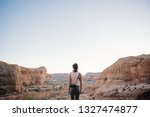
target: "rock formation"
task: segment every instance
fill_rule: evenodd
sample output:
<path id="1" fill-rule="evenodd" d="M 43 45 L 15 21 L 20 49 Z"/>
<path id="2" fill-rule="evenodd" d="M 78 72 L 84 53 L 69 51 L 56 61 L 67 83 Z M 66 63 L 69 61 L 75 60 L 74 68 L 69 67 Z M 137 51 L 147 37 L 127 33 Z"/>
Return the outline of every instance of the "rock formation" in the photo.
<path id="1" fill-rule="evenodd" d="M 108 80 L 107 82 L 109 81 L 120 80 L 127 81 L 138 82 L 136 83 L 141 82 L 150 83 L 150 55 L 142 55 L 137 57 L 130 56 L 132 57 L 127 57 L 119 59 L 119 60 L 109 67 L 102 72 L 104 73 L 102 73 L 100 78 L 98 79 Z"/>
<path id="2" fill-rule="evenodd" d="M 93 99 L 150 99 L 150 59 L 150 55 L 141 55 L 139 56 L 133 56 L 122 58 L 121 58 L 109 67 L 104 70 L 100 75 L 100 76 L 96 82 L 96 84 L 87 88 L 87 90 L 91 90 L 90 97 L 91 95 Z"/>
<path id="3" fill-rule="evenodd" d="M 0 62 L 0 95 L 1 95 L 12 92 L 16 91 L 17 92 L 22 92 L 24 88 L 24 86 L 31 85 L 42 85 L 44 83 L 46 75 L 46 69 L 45 67 L 33 68 L 27 68 L 12 64 L 8 64 L 4 62 Z"/>

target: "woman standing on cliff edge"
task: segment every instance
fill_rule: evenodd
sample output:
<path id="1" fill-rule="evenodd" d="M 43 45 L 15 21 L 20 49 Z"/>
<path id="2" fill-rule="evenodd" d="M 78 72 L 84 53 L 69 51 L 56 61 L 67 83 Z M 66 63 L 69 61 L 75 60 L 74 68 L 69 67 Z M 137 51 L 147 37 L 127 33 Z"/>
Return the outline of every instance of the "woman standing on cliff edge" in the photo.
<path id="1" fill-rule="evenodd" d="M 75 63 L 71 66 L 73 67 L 73 72 L 70 73 L 69 78 L 69 89 L 68 90 L 70 94 L 71 98 L 71 100 L 79 100 L 79 95 L 81 94 L 82 90 L 82 76 L 80 72 L 78 72 L 78 65 L 79 64 Z"/>

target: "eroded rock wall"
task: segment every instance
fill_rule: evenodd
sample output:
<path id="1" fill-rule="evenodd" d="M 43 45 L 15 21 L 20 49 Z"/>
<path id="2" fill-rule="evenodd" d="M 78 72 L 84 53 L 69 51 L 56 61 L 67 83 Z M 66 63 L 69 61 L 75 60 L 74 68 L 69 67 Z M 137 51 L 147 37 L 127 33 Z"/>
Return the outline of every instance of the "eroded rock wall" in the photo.
<path id="1" fill-rule="evenodd" d="M 18 92 L 22 92 L 24 90 L 24 86 L 31 85 L 42 85 L 44 83 L 46 75 L 46 69 L 45 67 L 33 68 L 27 68 L 12 64 L 8 64 L 4 62 L 0 62 L 0 93 L 1 95 L 12 92 L 16 91 Z"/>
<path id="2" fill-rule="evenodd" d="M 109 67 L 104 70 L 100 75 L 100 76 L 93 87 L 92 85 L 93 90 L 92 93 L 94 99 L 140 99 L 140 97 L 142 97 L 141 99 L 144 99 L 143 95 L 144 97 L 145 92 L 149 92 L 150 90 L 150 55 L 141 55 L 139 56 L 133 56 L 121 58 Z M 150 93 L 148 97 L 146 94 L 145 100 L 146 99 L 150 98 Z"/>

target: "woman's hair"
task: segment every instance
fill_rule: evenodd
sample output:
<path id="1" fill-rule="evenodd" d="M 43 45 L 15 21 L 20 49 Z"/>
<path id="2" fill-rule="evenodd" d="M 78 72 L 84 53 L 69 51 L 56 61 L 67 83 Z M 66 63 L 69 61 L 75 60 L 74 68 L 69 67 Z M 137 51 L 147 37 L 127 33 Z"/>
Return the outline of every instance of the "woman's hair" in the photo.
<path id="1" fill-rule="evenodd" d="M 73 67 L 73 71 L 76 72 L 78 71 L 78 65 L 79 64 L 75 63 L 71 66 Z"/>

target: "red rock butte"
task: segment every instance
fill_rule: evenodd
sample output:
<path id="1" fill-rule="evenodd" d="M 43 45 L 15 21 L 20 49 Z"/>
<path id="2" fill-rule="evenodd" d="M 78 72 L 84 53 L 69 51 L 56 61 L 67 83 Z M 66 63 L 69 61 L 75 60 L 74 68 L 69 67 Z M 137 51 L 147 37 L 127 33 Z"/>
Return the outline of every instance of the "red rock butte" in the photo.
<path id="1" fill-rule="evenodd" d="M 16 91 L 17 92 L 22 92 L 23 90 L 23 85 L 42 85 L 44 83 L 46 75 L 46 69 L 45 67 L 33 68 L 27 68 L 23 67 L 13 64 L 8 64 L 4 62 L 1 62 L 0 60 L 0 93 L 3 94 L 12 92 Z"/>

